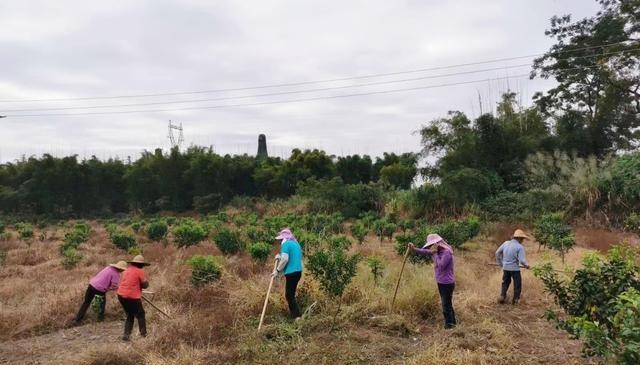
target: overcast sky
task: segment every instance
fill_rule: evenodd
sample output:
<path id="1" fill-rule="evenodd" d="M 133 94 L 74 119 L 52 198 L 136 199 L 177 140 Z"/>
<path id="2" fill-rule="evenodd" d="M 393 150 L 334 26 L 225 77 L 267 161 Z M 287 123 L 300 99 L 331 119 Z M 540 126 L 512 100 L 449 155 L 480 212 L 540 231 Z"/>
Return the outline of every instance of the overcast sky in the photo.
<path id="1" fill-rule="evenodd" d="M 435 1 L 431 0 L 291 1 L 159 1 L 0 1 L 0 114 L 11 116 L 0 120 L 0 162 L 45 152 L 60 155 L 136 158 L 141 150 L 168 146 L 167 129 L 168 119 L 183 123 L 185 144 L 213 145 L 217 153 L 256 153 L 258 133 L 266 133 L 270 155 L 288 156 L 291 147 L 321 148 L 338 155 L 355 153 L 377 155 L 385 151 L 402 152 L 419 150 L 419 137 L 412 133 L 422 125 L 453 110 L 462 110 L 472 116 L 480 113 L 478 94 L 482 96 L 484 112 L 493 107 L 501 92 L 509 88 L 520 93 L 526 104 L 534 92 L 550 87 L 551 83 L 515 76 L 528 73 L 529 67 L 510 68 L 531 61 L 527 59 L 375 78 L 264 89 L 151 97 L 35 102 L 15 102 L 19 100 L 116 96 L 236 88 L 320 80 L 412 70 L 540 53 L 553 43 L 544 34 L 551 16 L 571 13 L 578 18 L 596 13 L 598 3 L 588 0 L 493 0 Z M 212 109 L 101 115 L 17 117 L 11 115 L 172 109 L 280 101 L 438 85 L 501 78 L 500 80 L 392 93 L 310 101 Z M 489 69 L 495 70 L 447 77 L 275 96 L 124 107 L 25 112 L 11 110 L 155 103 L 199 99 L 210 99 L 343 86 Z"/>

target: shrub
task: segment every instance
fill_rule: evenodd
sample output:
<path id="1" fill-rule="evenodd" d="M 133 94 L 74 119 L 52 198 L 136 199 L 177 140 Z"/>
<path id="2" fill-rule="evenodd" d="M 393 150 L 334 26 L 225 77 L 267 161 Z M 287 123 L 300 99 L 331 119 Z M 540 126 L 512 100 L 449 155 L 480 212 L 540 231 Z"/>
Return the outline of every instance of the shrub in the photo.
<path id="1" fill-rule="evenodd" d="M 177 223 L 177 218 L 173 216 L 168 216 L 170 217 L 165 217 L 164 220 L 168 226 L 172 226 Z"/>
<path id="2" fill-rule="evenodd" d="M 355 222 L 351 227 L 351 233 L 356 239 L 359 244 L 362 244 L 368 232 L 363 223 L 359 222 Z"/>
<path id="3" fill-rule="evenodd" d="M 226 228 L 222 228 L 214 237 L 214 241 L 222 253 L 226 255 L 235 254 L 241 251 L 243 247 L 243 243 L 238 232 Z"/>
<path id="4" fill-rule="evenodd" d="M 62 265 L 65 269 L 69 270 L 73 268 L 79 263 L 82 258 L 82 257 L 75 248 L 70 247 L 68 248 L 62 252 Z"/>
<path id="5" fill-rule="evenodd" d="M 428 233 L 436 233 L 445 239 L 445 241 L 454 247 L 460 247 L 467 241 L 478 235 L 480 231 L 480 220 L 476 217 L 471 217 L 461 220 L 448 221 L 444 223 L 430 227 L 427 227 L 424 236 L 418 242 L 424 242 Z"/>
<path id="6" fill-rule="evenodd" d="M 173 231 L 173 235 L 176 243 L 181 247 L 194 245 L 206 239 L 208 235 L 208 231 L 203 225 L 196 222 L 192 220 L 186 220 L 174 227 Z"/>
<path id="7" fill-rule="evenodd" d="M 10 231 L 9 233 L 8 231 L 6 232 L 0 233 L 0 241 L 5 242 L 6 242 L 12 239 L 12 235 Z"/>
<path id="8" fill-rule="evenodd" d="M 634 212 L 635 213 L 632 213 L 626 218 L 624 222 L 624 226 L 625 230 L 631 232 L 639 234 L 640 232 L 640 214 L 638 214 Z"/>
<path id="9" fill-rule="evenodd" d="M 134 245 L 132 246 L 130 246 L 127 250 L 128 255 L 133 256 L 134 256 L 138 255 L 142 253 L 140 246 Z"/>
<path id="10" fill-rule="evenodd" d="M 544 215 L 536 221 L 534 233 L 541 246 L 546 246 L 559 252 L 563 263 L 565 254 L 574 246 L 575 242 L 571 227 L 566 223 L 562 214 L 560 213 L 553 213 Z"/>
<path id="11" fill-rule="evenodd" d="M 138 233 L 143 226 L 143 223 L 137 221 L 131 224 L 131 229 L 136 233 Z"/>
<path id="12" fill-rule="evenodd" d="M 395 252 L 400 256 L 404 256 L 406 252 L 408 244 L 411 242 L 415 244 L 419 247 L 421 246 L 420 242 L 421 242 L 415 234 L 416 233 L 410 233 L 406 234 L 400 234 L 396 236 L 396 243 L 394 247 Z M 408 257 L 409 262 L 416 264 L 423 264 L 431 262 L 431 256 L 421 256 L 410 250 Z"/>
<path id="13" fill-rule="evenodd" d="M 118 230 L 118 225 L 113 223 L 109 223 L 105 225 L 105 229 L 110 236 Z"/>
<path id="14" fill-rule="evenodd" d="M 192 269 L 191 281 L 194 286 L 199 286 L 216 281 L 221 277 L 222 271 L 221 266 L 218 262 L 219 260 L 213 256 L 194 255 L 188 262 Z"/>
<path id="15" fill-rule="evenodd" d="M 512 222 L 525 221 L 532 221 L 543 214 L 560 210 L 567 206 L 564 198 L 548 191 L 534 190 L 530 190 L 522 193 L 510 192 L 503 192 L 492 196 L 482 202 L 481 207 L 487 218 L 491 220 L 499 220 Z"/>
<path id="16" fill-rule="evenodd" d="M 272 247 L 270 244 L 263 242 L 258 242 L 250 245 L 249 248 L 249 252 L 253 259 L 257 262 L 261 264 L 265 263 L 271 251 Z"/>
<path id="17" fill-rule="evenodd" d="M 105 300 L 104 296 L 99 295 L 95 295 L 93 299 L 91 305 L 91 309 L 93 313 L 96 317 L 100 319 L 100 308 L 102 304 Z"/>
<path id="18" fill-rule="evenodd" d="M 159 241 L 167 236 L 168 228 L 168 224 L 163 221 L 159 220 L 153 222 L 148 225 L 146 230 L 146 234 L 149 239 L 153 241 Z"/>
<path id="19" fill-rule="evenodd" d="M 337 177 L 329 180 L 318 180 L 314 178 L 307 179 L 298 183 L 297 192 L 300 196 L 309 198 L 309 208 L 315 212 L 339 212 L 348 218 L 353 218 L 357 217 L 363 213 L 372 211 L 377 212 L 381 210 L 383 206 L 383 191 L 380 185 L 372 184 L 345 184 L 341 178 Z"/>
<path id="20" fill-rule="evenodd" d="M 33 226 L 32 225 L 28 223 L 20 222 L 15 225 L 16 228 L 18 232 L 20 239 L 25 240 L 32 238 L 34 234 Z"/>
<path id="21" fill-rule="evenodd" d="M 381 220 L 377 220 L 373 222 L 373 229 L 380 242 L 383 242 L 384 235 L 385 221 Z"/>
<path id="22" fill-rule="evenodd" d="M 136 246 L 136 239 L 134 233 L 118 230 L 117 230 L 112 234 L 110 236 L 111 240 L 114 245 L 120 249 L 127 250 L 131 247 Z"/>
<path id="23" fill-rule="evenodd" d="M 637 291 L 640 287 L 638 256 L 637 250 L 622 246 L 616 246 L 610 250 L 606 258 L 593 254 L 587 255 L 583 260 L 583 268 L 577 270 L 570 281 L 561 280 L 550 264 L 546 264 L 541 267 L 534 268 L 534 274 L 541 279 L 546 289 L 553 297 L 555 302 L 564 311 L 564 316 L 550 310 L 546 313 L 547 319 L 556 323 L 558 327 L 583 340 L 585 354 L 591 356 L 596 355 L 610 359 L 606 363 L 637 364 L 640 354 L 638 350 L 639 330 L 638 311 L 640 307 L 640 296 Z"/>
<path id="24" fill-rule="evenodd" d="M 397 225 L 393 223 L 387 222 L 386 224 L 385 222 L 382 228 L 382 232 L 383 236 L 387 238 L 391 241 L 395 232 L 397 228 Z"/>
<path id="25" fill-rule="evenodd" d="M 332 247 L 339 247 L 343 249 L 347 249 L 352 246 L 351 245 L 351 241 L 347 236 L 343 235 L 334 235 L 330 238 L 329 242 Z"/>
<path id="26" fill-rule="evenodd" d="M 348 255 L 345 250 L 340 247 L 333 246 L 325 250 L 322 249 L 317 251 L 309 257 L 307 267 L 316 280 L 320 283 L 321 288 L 331 297 L 341 297 L 345 289 L 356 275 L 357 265 L 361 258 L 359 255 Z"/>
<path id="27" fill-rule="evenodd" d="M 256 242 L 269 242 L 273 240 L 273 236 L 268 234 L 267 232 L 254 226 L 248 226 L 245 230 L 245 234 L 249 241 Z"/>
<path id="28" fill-rule="evenodd" d="M 311 232 L 302 231 L 297 235 L 299 244 L 300 244 L 306 256 L 310 254 L 310 253 L 314 252 L 321 247 L 322 241 L 318 234 Z"/>
<path id="29" fill-rule="evenodd" d="M 415 228 L 415 220 L 409 219 L 403 219 L 398 223 L 398 227 L 405 233 L 409 230 L 410 230 Z"/>
<path id="30" fill-rule="evenodd" d="M 370 269 L 374 279 L 374 283 L 377 285 L 379 281 L 379 280 L 382 276 L 384 269 L 384 264 L 381 258 L 380 257 L 372 256 L 367 259 L 367 264 Z"/>
<path id="31" fill-rule="evenodd" d="M 5 225 L 1 220 L 0 222 L 0 234 L 4 233 L 5 231 Z"/>
<path id="32" fill-rule="evenodd" d="M 235 226 L 240 227 L 245 226 L 248 222 L 247 218 L 244 216 L 240 214 L 233 216 L 233 218 L 232 220 Z"/>
<path id="33" fill-rule="evenodd" d="M 89 225 L 77 225 L 74 229 L 66 233 L 64 239 L 62 246 L 60 248 L 61 253 L 65 251 L 66 249 L 71 248 L 77 249 L 79 245 L 87 241 L 89 237 L 90 229 Z"/>

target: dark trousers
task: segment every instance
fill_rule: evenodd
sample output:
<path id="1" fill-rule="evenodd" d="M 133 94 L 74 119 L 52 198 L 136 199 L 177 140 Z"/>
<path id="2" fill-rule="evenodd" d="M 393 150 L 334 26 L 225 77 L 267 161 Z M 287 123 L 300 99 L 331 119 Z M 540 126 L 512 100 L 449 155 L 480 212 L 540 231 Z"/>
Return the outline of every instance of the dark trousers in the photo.
<path id="1" fill-rule="evenodd" d="M 78 322 L 82 321 L 89 307 L 95 296 L 99 296 L 103 298 L 100 304 L 100 310 L 98 316 L 99 321 L 104 319 L 106 303 L 106 293 L 97 290 L 90 285 L 89 284 L 85 293 L 84 300 L 75 318 L 75 321 Z"/>
<path id="2" fill-rule="evenodd" d="M 455 287 L 455 283 L 449 284 L 442 284 L 438 283 L 438 288 L 440 296 L 444 319 L 445 324 L 445 328 L 450 328 L 455 327 L 456 323 L 455 313 L 452 302 L 453 294 Z"/>
<path id="3" fill-rule="evenodd" d="M 285 297 L 287 301 L 289 308 L 290 314 L 292 318 L 297 318 L 301 316 L 300 310 L 296 301 L 295 297 L 298 283 L 301 278 L 301 272 L 297 272 L 285 275 L 286 283 Z"/>
<path id="4" fill-rule="evenodd" d="M 122 296 L 118 296 L 118 299 L 122 306 L 126 314 L 126 318 L 124 332 L 124 338 L 127 339 L 130 337 L 133 328 L 134 322 L 137 317 L 139 327 L 140 335 L 144 337 L 147 333 L 146 329 L 146 325 L 145 312 L 142 303 L 141 299 L 133 299 L 123 298 Z"/>
<path id="5" fill-rule="evenodd" d="M 521 275 L 520 271 L 511 271 L 503 270 L 503 275 L 501 291 L 501 297 L 506 298 L 509 287 L 512 279 L 514 283 L 514 290 L 513 301 L 516 301 L 520 299 L 521 291 L 521 283 L 522 285 Z"/>

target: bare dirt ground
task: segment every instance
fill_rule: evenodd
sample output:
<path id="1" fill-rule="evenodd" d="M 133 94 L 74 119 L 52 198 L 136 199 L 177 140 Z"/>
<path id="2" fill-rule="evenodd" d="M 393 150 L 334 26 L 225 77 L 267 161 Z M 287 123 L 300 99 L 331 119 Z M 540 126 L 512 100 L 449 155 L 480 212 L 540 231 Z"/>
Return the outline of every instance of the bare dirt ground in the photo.
<path id="1" fill-rule="evenodd" d="M 26 364 L 30 365 L 53 364 L 73 364 L 78 363 L 78 355 L 89 348 L 108 343 L 118 344 L 122 333 L 122 322 L 114 322 L 92 323 L 70 328 L 39 336 L 4 342 L 0 342 L 0 364 Z"/>

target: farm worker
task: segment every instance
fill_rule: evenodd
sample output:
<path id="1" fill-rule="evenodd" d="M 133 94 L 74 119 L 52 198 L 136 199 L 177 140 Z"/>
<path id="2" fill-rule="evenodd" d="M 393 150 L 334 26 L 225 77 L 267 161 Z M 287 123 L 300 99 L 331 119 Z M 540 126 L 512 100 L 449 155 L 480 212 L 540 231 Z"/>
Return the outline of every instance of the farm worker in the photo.
<path id="1" fill-rule="evenodd" d="M 144 259 L 143 255 L 137 255 L 129 262 L 129 265 L 124 272 L 122 278 L 119 288 L 117 292 L 119 301 L 124 309 L 126 317 L 123 340 L 128 341 L 132 331 L 135 317 L 138 321 L 139 331 L 141 336 L 145 337 L 147 333 L 146 328 L 146 323 L 145 314 L 141 299 L 142 295 L 142 289 L 147 288 L 149 284 L 146 279 L 143 267 L 150 265 Z"/>
<path id="2" fill-rule="evenodd" d="M 453 250 L 439 234 L 429 234 L 426 240 L 426 244 L 421 248 L 416 248 L 413 242 L 409 244 L 410 248 L 417 254 L 423 256 L 430 256 L 434 263 L 435 278 L 440 296 L 444 319 L 444 325 L 447 330 L 456 326 L 456 322 L 455 313 L 452 302 L 453 294 L 455 287 L 454 264 Z"/>
<path id="3" fill-rule="evenodd" d="M 303 255 L 301 247 L 290 229 L 286 228 L 281 230 L 276 239 L 281 241 L 281 247 L 280 252 L 276 257 L 279 261 L 277 267 L 271 275 L 275 277 L 284 274 L 286 280 L 285 291 L 285 295 L 289 308 L 290 314 L 292 318 L 297 318 L 301 316 L 300 310 L 296 301 L 296 290 L 302 274 L 303 265 L 302 261 Z"/>
<path id="4" fill-rule="evenodd" d="M 514 285 L 514 292 L 512 304 L 518 304 L 521 293 L 521 278 L 520 267 L 529 268 L 525 255 L 525 250 L 522 243 L 526 239 L 531 239 L 521 229 L 517 229 L 513 235 L 511 240 L 504 242 L 497 250 L 495 254 L 497 263 L 503 270 L 503 276 L 499 303 L 503 305 L 506 301 L 508 289 L 513 278 Z"/>
<path id="5" fill-rule="evenodd" d="M 102 298 L 99 309 L 98 320 L 102 321 L 104 318 L 106 303 L 106 292 L 110 290 L 116 290 L 120 281 L 120 273 L 126 269 L 127 265 L 125 261 L 120 261 L 115 264 L 110 264 L 93 277 L 90 281 L 86 290 L 83 302 L 74 320 L 74 325 L 80 324 L 84 317 L 88 308 L 96 295 Z"/>

